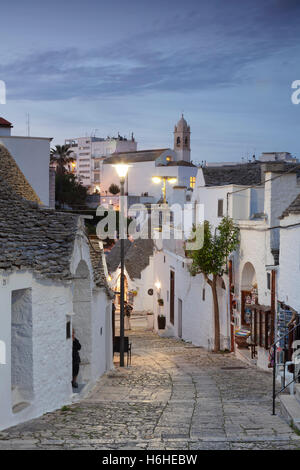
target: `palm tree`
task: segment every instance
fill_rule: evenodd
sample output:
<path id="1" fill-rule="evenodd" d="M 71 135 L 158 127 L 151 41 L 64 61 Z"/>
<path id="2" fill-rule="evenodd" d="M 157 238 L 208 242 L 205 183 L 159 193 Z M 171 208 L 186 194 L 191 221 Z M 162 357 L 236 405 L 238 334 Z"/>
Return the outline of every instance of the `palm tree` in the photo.
<path id="1" fill-rule="evenodd" d="M 50 152 L 50 163 L 54 163 L 56 167 L 56 172 L 59 174 L 63 174 L 67 172 L 66 166 L 70 163 L 74 162 L 74 158 L 69 155 L 73 152 L 69 149 L 69 145 L 56 145 L 54 149 L 53 147 Z"/>

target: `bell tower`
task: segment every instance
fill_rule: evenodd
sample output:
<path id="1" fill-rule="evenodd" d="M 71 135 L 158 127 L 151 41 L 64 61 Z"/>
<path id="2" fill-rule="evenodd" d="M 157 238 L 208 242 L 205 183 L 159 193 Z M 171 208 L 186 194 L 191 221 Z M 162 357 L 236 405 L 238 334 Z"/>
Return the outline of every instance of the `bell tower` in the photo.
<path id="1" fill-rule="evenodd" d="M 183 160 L 190 163 L 190 127 L 187 123 L 182 114 L 181 118 L 175 126 L 174 129 L 174 150 L 177 156 L 177 161 Z"/>

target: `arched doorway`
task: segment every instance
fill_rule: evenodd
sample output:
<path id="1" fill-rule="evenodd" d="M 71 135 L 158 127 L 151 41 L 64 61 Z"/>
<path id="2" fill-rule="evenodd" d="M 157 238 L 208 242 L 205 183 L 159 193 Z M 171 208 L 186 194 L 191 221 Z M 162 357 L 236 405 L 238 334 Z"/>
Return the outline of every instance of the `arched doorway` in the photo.
<path id="1" fill-rule="evenodd" d="M 81 344 L 81 348 L 80 353 L 81 361 L 78 381 L 82 384 L 88 383 L 91 379 L 92 340 L 91 296 L 92 297 L 90 273 L 87 265 L 85 261 L 81 260 L 75 272 L 75 279 L 73 287 L 73 310 L 74 314 L 73 321 L 73 327 L 75 330 L 75 334 Z"/>
<path id="2" fill-rule="evenodd" d="M 255 269 L 251 262 L 246 262 L 244 266 L 242 271 L 241 284 L 241 326 L 249 326 L 251 322 L 251 311 L 249 305 L 257 303 L 257 279 Z"/>

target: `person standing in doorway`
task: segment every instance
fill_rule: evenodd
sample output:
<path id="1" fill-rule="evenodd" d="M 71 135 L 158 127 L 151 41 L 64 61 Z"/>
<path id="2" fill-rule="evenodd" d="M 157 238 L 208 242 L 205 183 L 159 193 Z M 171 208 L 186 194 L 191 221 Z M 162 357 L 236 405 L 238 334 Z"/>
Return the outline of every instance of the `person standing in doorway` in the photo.
<path id="1" fill-rule="evenodd" d="M 72 336 L 73 344 L 72 350 L 73 370 L 73 374 L 72 387 L 74 388 L 78 388 L 77 378 L 78 376 L 80 363 L 81 361 L 80 357 L 79 352 L 81 349 L 81 345 L 77 338 L 75 336 L 75 331 L 73 328 L 72 332 Z"/>

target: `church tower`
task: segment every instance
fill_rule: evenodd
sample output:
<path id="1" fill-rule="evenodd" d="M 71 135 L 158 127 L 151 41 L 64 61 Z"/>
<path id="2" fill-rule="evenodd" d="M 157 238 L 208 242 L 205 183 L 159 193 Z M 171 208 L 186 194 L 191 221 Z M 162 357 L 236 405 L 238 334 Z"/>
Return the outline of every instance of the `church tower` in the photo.
<path id="1" fill-rule="evenodd" d="M 177 161 L 183 160 L 190 163 L 190 126 L 187 125 L 187 123 L 182 114 L 181 118 L 175 126 L 174 131 L 174 150 L 177 156 Z"/>

